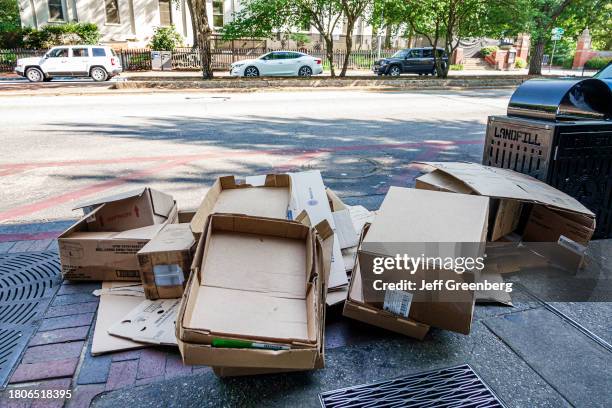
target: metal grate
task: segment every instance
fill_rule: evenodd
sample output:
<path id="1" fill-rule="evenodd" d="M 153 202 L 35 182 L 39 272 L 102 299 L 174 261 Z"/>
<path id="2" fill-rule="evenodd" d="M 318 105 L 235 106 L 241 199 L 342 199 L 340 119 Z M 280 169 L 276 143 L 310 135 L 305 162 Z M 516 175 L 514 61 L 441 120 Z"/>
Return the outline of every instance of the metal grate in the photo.
<path id="1" fill-rule="evenodd" d="M 325 408 L 342 408 L 417 407 L 422 408 L 433 407 L 462 408 L 466 407 L 493 408 L 505 408 L 504 404 L 473 370 L 468 364 L 454 367 L 435 370 L 403 377 L 326 392 L 320 394 L 321 405 Z"/>
<path id="2" fill-rule="evenodd" d="M 5 386 L 13 367 L 18 361 L 21 354 L 35 330 L 35 322 L 42 316 L 61 281 L 59 260 L 55 252 L 4 254 L 0 256 L 0 387 Z"/>

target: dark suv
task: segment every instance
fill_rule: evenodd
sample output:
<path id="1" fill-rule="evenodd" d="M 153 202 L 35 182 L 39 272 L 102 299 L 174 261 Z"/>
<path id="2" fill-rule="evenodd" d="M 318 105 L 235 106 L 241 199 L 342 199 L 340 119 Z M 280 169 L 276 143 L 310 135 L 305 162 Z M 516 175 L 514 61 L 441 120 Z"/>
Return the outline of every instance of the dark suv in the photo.
<path id="1" fill-rule="evenodd" d="M 434 65 L 433 50 L 432 46 L 424 48 L 418 48 L 406 49 L 396 52 L 393 56 L 375 61 L 373 68 L 374 73 L 378 75 L 383 75 L 398 76 L 402 73 L 413 73 L 421 75 L 426 74 L 430 74 L 434 75 L 437 71 Z M 444 50 L 437 48 L 438 58 L 442 58 L 442 64 L 448 64 L 448 57 Z"/>

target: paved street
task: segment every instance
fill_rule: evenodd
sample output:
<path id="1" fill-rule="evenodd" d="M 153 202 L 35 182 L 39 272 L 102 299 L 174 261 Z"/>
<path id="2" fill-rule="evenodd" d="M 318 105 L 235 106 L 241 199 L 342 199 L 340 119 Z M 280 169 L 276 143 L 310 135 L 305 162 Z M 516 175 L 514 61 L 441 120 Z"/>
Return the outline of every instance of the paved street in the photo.
<path id="1" fill-rule="evenodd" d="M 407 164 L 413 160 L 451 159 L 479 160 L 487 115 L 503 113 L 512 90 L 472 90 L 445 92 L 357 92 L 353 91 L 279 92 L 247 94 L 165 93 L 112 96 L 10 97 L 1 98 L 0 132 L 1 136 L 0 174 L 3 186 L 0 192 L 0 221 L 5 231 L 13 223 L 35 223 L 42 220 L 64 220 L 78 216 L 70 209 L 81 200 L 90 196 L 124 190 L 145 184 L 173 194 L 184 209 L 197 206 L 207 186 L 220 174 L 250 174 L 273 171 L 317 168 L 323 171 L 326 181 L 350 202 L 362 201 L 370 208 L 376 207 L 389 184 L 406 185 L 411 183 L 415 171 Z"/>

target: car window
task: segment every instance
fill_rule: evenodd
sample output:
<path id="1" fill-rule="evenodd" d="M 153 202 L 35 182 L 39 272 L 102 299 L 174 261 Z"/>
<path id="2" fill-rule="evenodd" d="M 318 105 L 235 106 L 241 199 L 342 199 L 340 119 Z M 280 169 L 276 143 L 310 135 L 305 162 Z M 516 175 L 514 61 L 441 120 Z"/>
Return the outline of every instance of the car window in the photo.
<path id="1" fill-rule="evenodd" d="M 72 48 L 72 56 L 75 57 L 88 57 L 89 55 L 89 50 L 86 48 Z"/>
<path id="2" fill-rule="evenodd" d="M 606 67 L 605 67 L 600 71 L 594 75 L 595 78 L 606 79 L 612 79 L 612 64 L 610 64 Z"/>
<path id="3" fill-rule="evenodd" d="M 51 50 L 48 55 L 51 58 L 61 58 L 68 57 L 68 48 L 57 48 L 52 50 Z"/>
<path id="4" fill-rule="evenodd" d="M 401 50 L 397 52 L 391 57 L 393 58 L 397 58 L 401 59 L 406 57 L 408 54 L 409 50 Z"/>
<path id="5" fill-rule="evenodd" d="M 433 58 L 433 50 L 429 49 L 424 49 L 423 52 L 423 58 Z"/>
<path id="6" fill-rule="evenodd" d="M 421 56 L 421 50 L 415 49 L 411 49 L 413 50 L 409 50 L 407 57 L 408 58 L 420 58 Z"/>
<path id="7" fill-rule="evenodd" d="M 105 57 L 106 55 L 105 49 L 103 48 L 92 48 L 92 51 L 93 57 Z"/>

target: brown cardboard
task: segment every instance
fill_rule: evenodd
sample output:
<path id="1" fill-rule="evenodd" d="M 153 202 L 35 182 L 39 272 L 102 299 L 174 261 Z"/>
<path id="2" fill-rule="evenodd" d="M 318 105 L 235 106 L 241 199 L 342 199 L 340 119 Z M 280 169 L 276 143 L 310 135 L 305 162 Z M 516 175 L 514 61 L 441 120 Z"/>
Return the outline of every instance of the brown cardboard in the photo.
<path id="1" fill-rule="evenodd" d="M 142 343 L 147 343 L 161 345 L 176 345 L 175 324 L 176 317 L 180 301 L 179 299 L 160 299 L 158 300 L 144 300 L 137 306 L 131 310 L 109 327 L 108 332 L 109 334 Z"/>
<path id="2" fill-rule="evenodd" d="M 200 238 L 192 267 L 192 272 L 182 299 L 177 320 L 177 333 L 178 343 L 185 364 L 201 364 L 223 367 L 271 368 L 278 369 L 314 369 L 321 360 L 323 352 L 324 309 L 326 289 L 324 279 L 329 273 L 329 267 L 323 259 L 331 259 L 330 234 L 322 240 L 315 230 L 294 221 L 225 214 L 212 214 L 206 224 L 206 229 Z M 290 350 L 243 349 L 211 347 L 212 338 L 239 339 L 277 344 L 290 345 Z"/>
<path id="3" fill-rule="evenodd" d="M 183 290 L 189 275 L 193 252 L 195 248 L 195 241 L 189 224 L 166 224 L 137 254 L 139 265 L 140 276 L 147 299 L 160 299 L 178 298 L 182 296 Z"/>
<path id="4" fill-rule="evenodd" d="M 511 233 L 518 233 L 524 242 L 550 242 L 555 243 L 568 239 L 584 246 L 589 242 L 595 229 L 595 216 L 589 209 L 570 196 L 532 177 L 509 170 L 472 163 L 456 162 L 425 162 L 433 171 L 417 178 L 417 188 L 426 189 L 435 189 L 467 194 L 476 194 L 490 197 L 499 201 L 498 205 L 494 206 L 490 219 L 491 241 L 497 241 Z M 572 264 L 582 264 L 583 253 L 575 251 Z M 524 266 L 532 266 L 525 261 Z M 525 225 L 521 226 L 523 219 Z"/>
<path id="5" fill-rule="evenodd" d="M 64 232 L 58 238 L 60 260 L 62 265 L 62 274 L 65 279 L 74 280 L 140 281 L 138 260 L 136 254 L 147 242 L 155 236 L 166 223 L 172 223 L 176 221 L 177 211 L 175 203 L 168 209 L 165 195 L 149 188 L 142 190 L 142 195 L 138 198 L 149 197 L 153 203 L 161 202 L 159 206 L 167 212 L 164 217 L 156 214 L 150 219 L 153 223 L 147 226 L 133 229 L 120 228 L 119 231 L 99 231 L 97 221 L 90 222 L 86 220 L 97 220 L 100 213 L 105 213 L 108 204 L 115 208 L 121 204 L 133 205 L 134 196 L 120 199 L 114 199 L 106 203 L 90 205 L 96 207 Z M 140 217 L 144 213 L 139 211 Z"/>
<path id="6" fill-rule="evenodd" d="M 126 313 L 139 305 L 144 300 L 144 296 L 130 296 L 103 294 L 100 297 L 92 342 L 91 351 L 92 356 L 107 353 L 140 348 L 148 346 L 145 344 L 136 342 L 131 340 L 113 336 L 108 333 L 108 329 L 114 324 L 122 319 Z M 103 282 L 102 289 L 106 290 L 117 289 L 124 285 L 130 285 L 130 283 L 112 282 Z"/>
<path id="7" fill-rule="evenodd" d="M 291 181 L 288 174 L 270 174 L 265 176 L 265 182 L 261 185 L 254 185 L 239 181 L 233 176 L 226 176 L 218 178 L 206 194 L 200 206 L 191 221 L 191 228 L 196 237 L 202 234 L 208 216 L 213 213 L 222 213 L 241 214 L 283 219 L 287 219 L 291 192 Z"/>
<path id="8" fill-rule="evenodd" d="M 74 209 L 82 208 L 87 215 L 86 220 L 89 231 L 107 231 L 116 232 L 139 228 L 155 224 L 163 223 L 174 206 L 174 200 L 171 196 L 150 188 L 143 188 L 83 203 Z M 95 214 L 89 211 L 103 205 Z"/>
<path id="9" fill-rule="evenodd" d="M 483 256 L 487 230 L 489 198 L 485 197 L 396 187 L 391 187 L 388 192 L 358 251 L 358 261 L 362 274 L 363 293 L 368 303 L 381 293 L 374 290 L 372 285 L 375 275 L 371 272 L 375 258 L 395 257 L 399 245 L 405 247 L 405 253 L 412 257 L 466 257 L 477 258 Z M 440 300 L 436 291 L 418 291 L 410 309 L 409 318 L 433 326 L 465 334 L 470 332 L 474 303 L 474 291 L 458 291 L 451 300 Z M 404 279 L 432 281 L 436 279 L 461 281 L 469 283 L 474 281 L 474 273 L 468 272 L 458 274 L 451 270 L 438 269 L 425 271 L 417 270 L 413 276 L 402 270 L 388 270 L 384 272 L 391 282 Z"/>
<path id="10" fill-rule="evenodd" d="M 379 327 L 411 337 L 422 340 L 429 330 L 430 326 L 405 317 L 396 315 L 370 304 L 365 303 L 362 290 L 361 274 L 359 268 L 359 264 L 356 262 L 349 287 L 349 293 L 344 305 L 343 314 L 346 317 Z"/>

